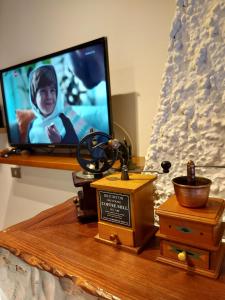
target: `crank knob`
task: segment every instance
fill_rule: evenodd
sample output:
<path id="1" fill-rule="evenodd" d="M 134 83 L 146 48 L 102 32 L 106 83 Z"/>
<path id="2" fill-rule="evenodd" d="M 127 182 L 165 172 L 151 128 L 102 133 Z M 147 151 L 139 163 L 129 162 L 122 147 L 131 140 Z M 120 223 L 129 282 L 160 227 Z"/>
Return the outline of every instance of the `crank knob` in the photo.
<path id="1" fill-rule="evenodd" d="M 169 173 L 169 171 L 171 167 L 171 162 L 169 161 L 163 161 L 161 164 L 162 170 L 163 168 L 163 173 Z"/>

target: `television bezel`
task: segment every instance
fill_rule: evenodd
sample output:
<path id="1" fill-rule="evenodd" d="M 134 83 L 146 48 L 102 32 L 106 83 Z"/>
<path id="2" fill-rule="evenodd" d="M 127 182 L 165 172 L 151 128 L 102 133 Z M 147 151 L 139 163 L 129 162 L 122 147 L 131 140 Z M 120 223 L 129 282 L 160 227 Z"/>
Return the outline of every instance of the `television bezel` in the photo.
<path id="1" fill-rule="evenodd" d="M 111 95 L 110 76 L 109 67 L 108 44 L 107 37 L 101 37 L 96 39 L 76 45 L 71 47 L 42 56 L 5 68 L 0 70 L 0 78 L 1 88 L 3 103 L 3 111 L 5 118 L 6 127 L 7 131 L 8 141 L 11 147 L 14 147 L 22 150 L 27 149 L 32 150 L 36 150 L 39 148 L 53 149 L 60 148 L 76 149 L 78 144 L 66 144 L 48 143 L 50 144 L 44 143 L 13 143 L 11 136 L 9 120 L 8 119 L 6 99 L 4 90 L 3 77 L 3 73 L 18 68 L 44 60 L 68 53 L 74 51 L 99 44 L 103 45 L 104 53 L 105 76 L 106 82 L 107 101 L 108 111 L 109 135 L 113 135 L 112 107 L 111 100 Z"/>

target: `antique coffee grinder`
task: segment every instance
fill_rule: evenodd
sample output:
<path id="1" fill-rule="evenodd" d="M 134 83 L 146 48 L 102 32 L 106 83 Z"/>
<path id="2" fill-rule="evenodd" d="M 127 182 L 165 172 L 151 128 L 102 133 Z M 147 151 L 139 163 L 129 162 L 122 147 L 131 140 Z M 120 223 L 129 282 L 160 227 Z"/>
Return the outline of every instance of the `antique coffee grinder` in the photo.
<path id="1" fill-rule="evenodd" d="M 171 196 L 168 200 L 159 207 L 156 212 L 159 216 L 159 230 L 156 235 L 160 238 L 160 255 L 156 260 L 190 271 L 188 272 L 197 273 L 205 276 L 214 278 L 218 277 L 224 254 L 224 246 L 222 243 L 222 238 L 224 231 L 224 224 L 222 220 L 224 208 L 224 200 L 222 199 L 209 197 L 211 180 L 207 178 L 195 176 L 195 167 L 208 167 L 206 166 L 196 166 L 192 160 L 187 163 L 187 176 L 183 176 L 177 177 L 172 180 L 174 187 L 175 195 Z M 218 167 L 216 166 L 208 166 L 211 167 Z"/>
<path id="2" fill-rule="evenodd" d="M 129 168 L 128 167 L 127 160 L 122 157 L 121 162 L 121 168 L 115 172 L 91 183 L 91 187 L 96 188 L 98 215 L 98 234 L 94 237 L 97 241 L 116 247 L 123 250 L 138 254 L 142 251 L 147 242 L 152 238 L 156 231 L 156 227 L 154 225 L 154 214 L 153 191 L 153 181 L 158 177 L 155 175 L 146 175 L 140 174 L 140 170 L 128 172 Z M 168 173 L 171 166 L 170 162 L 163 162 L 161 165 L 163 169 L 162 173 Z"/>
<path id="3" fill-rule="evenodd" d="M 73 173 L 74 186 L 84 188 L 78 194 L 76 201 L 78 219 L 82 222 L 98 219 L 98 235 L 94 238 L 98 241 L 129 251 L 136 253 L 140 252 L 148 241 L 154 234 L 156 230 L 154 222 L 153 187 L 152 183 L 158 177 L 155 175 L 146 175 L 140 174 L 141 170 L 129 170 L 130 156 L 130 150 L 126 143 L 122 143 L 106 134 L 101 132 L 92 132 L 86 136 L 81 141 L 78 148 L 77 159 L 84 171 L 77 173 Z M 171 166 L 170 162 L 165 161 L 161 165 L 163 169 L 163 173 L 168 173 Z M 111 168 L 116 160 L 120 160 L 120 166 L 116 169 Z M 159 173 L 161 172 L 153 171 Z"/>
<path id="4" fill-rule="evenodd" d="M 95 239 L 100 242 L 134 253 L 140 253 L 143 248 L 148 241 L 155 233 L 154 220 L 153 189 L 153 182 L 157 177 L 154 175 L 145 175 L 134 173 L 129 173 L 129 180 L 122 180 L 121 173 L 114 173 L 91 183 L 91 186 L 96 189 L 98 210 L 98 233 Z"/>

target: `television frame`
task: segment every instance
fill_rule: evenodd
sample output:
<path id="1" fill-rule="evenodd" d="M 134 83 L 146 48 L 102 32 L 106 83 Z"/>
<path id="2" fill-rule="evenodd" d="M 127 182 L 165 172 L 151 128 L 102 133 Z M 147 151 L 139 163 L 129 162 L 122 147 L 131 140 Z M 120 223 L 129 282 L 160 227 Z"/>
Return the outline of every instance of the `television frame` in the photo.
<path id="1" fill-rule="evenodd" d="M 103 45 L 104 53 L 104 59 L 105 75 L 106 87 L 107 99 L 108 117 L 109 135 L 113 135 L 112 107 L 111 104 L 111 95 L 110 78 L 109 67 L 108 46 L 107 37 L 102 37 L 77 45 L 58 51 L 23 62 L 0 70 L 0 80 L 2 92 L 3 106 L 3 111 L 5 118 L 9 145 L 17 149 L 22 150 L 29 150 L 33 151 L 38 152 L 38 149 L 42 151 L 41 149 L 46 150 L 55 151 L 53 150 L 59 148 L 71 150 L 76 148 L 78 144 L 69 144 L 47 143 L 14 143 L 11 138 L 10 125 L 8 118 L 7 109 L 7 101 L 5 95 L 3 79 L 3 73 L 28 65 L 36 63 L 61 55 L 74 51 L 99 44 Z"/>

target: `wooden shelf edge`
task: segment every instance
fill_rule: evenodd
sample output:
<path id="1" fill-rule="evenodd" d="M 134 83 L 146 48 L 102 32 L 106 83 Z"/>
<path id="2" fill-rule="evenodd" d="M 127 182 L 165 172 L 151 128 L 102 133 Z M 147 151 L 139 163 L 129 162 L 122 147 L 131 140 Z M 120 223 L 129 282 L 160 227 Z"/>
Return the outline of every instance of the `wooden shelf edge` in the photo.
<path id="1" fill-rule="evenodd" d="M 6 164 L 24 166 L 36 167 L 41 168 L 57 169 L 64 170 L 79 171 L 82 169 L 81 168 L 75 157 L 50 156 L 44 155 L 19 155 L 13 154 L 6 158 L 2 157 L 0 157 L 0 164 Z"/>
<path id="2" fill-rule="evenodd" d="M 26 166 L 42 168 L 57 169 L 62 170 L 79 171 L 82 169 L 79 164 L 75 157 L 71 156 L 66 156 L 36 155 L 30 154 L 32 155 L 13 154 L 6 158 L 4 157 L 0 157 L 0 164 L 6 164 L 15 165 Z M 143 166 L 143 158 L 141 157 L 134 157 L 133 160 L 134 162 L 139 164 L 139 165 Z"/>

